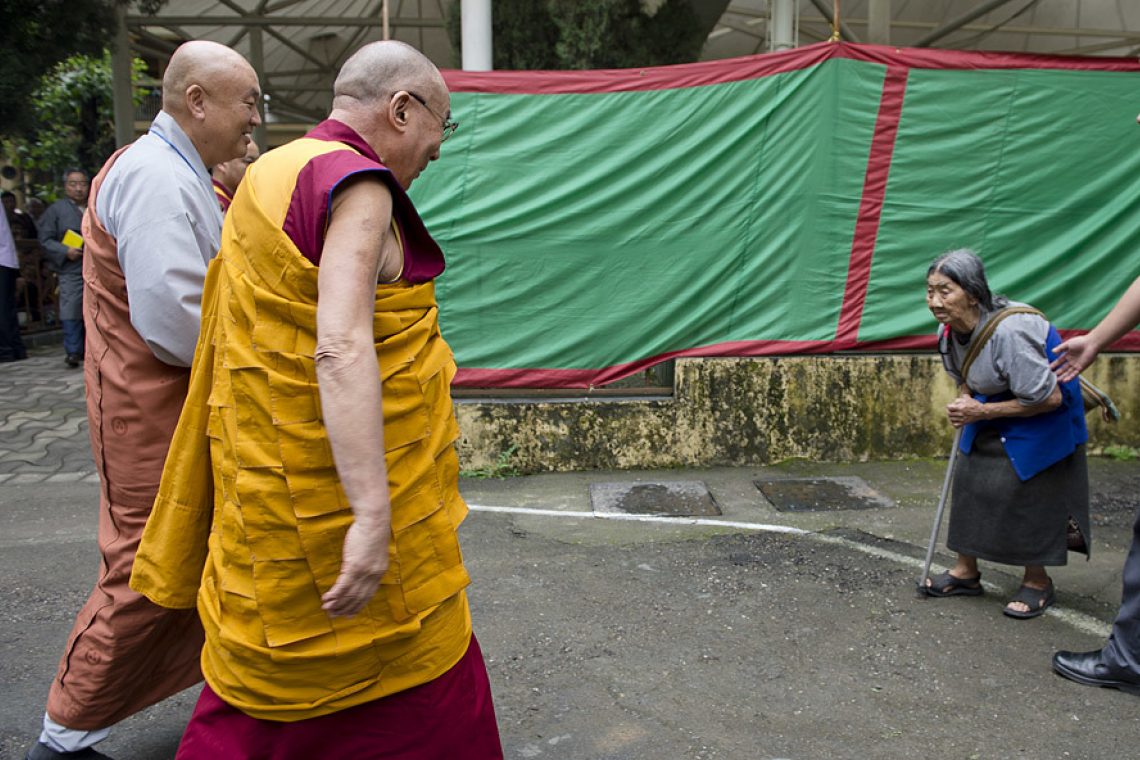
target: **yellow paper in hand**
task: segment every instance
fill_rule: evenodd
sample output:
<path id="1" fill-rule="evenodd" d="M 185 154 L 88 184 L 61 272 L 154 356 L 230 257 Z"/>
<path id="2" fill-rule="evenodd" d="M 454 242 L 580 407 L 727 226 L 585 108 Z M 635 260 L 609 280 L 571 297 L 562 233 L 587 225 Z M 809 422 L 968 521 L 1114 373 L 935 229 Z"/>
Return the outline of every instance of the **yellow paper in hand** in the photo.
<path id="1" fill-rule="evenodd" d="M 81 249 L 83 246 L 84 242 L 81 236 L 74 231 L 69 229 L 65 233 L 60 242 L 65 246 L 72 248 Z"/>

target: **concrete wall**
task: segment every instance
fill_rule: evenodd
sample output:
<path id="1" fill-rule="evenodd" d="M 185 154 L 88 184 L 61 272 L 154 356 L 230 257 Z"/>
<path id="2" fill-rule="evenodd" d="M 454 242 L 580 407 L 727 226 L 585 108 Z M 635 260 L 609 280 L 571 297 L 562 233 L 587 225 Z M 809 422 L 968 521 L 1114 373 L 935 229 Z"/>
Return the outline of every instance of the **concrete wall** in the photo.
<path id="1" fill-rule="evenodd" d="M 683 359 L 676 362 L 675 392 L 672 398 L 479 400 L 462 398 L 455 403 L 462 433 L 458 446 L 463 469 L 506 467 L 523 472 L 764 464 L 798 456 L 827 462 L 945 455 L 953 435 L 943 410 L 955 392 L 936 355 L 856 355 L 747 359 Z M 1110 426 L 1089 414 L 1091 451 L 1110 445 L 1140 446 L 1140 355 L 1102 356 L 1086 376 L 1112 396 L 1125 418 Z"/>

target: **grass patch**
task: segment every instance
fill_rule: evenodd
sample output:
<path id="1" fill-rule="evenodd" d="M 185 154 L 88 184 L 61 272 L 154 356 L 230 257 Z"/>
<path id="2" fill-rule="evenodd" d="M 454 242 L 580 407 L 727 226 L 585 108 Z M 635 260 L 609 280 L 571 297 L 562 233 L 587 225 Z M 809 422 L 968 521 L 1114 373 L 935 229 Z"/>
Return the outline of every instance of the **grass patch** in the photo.
<path id="1" fill-rule="evenodd" d="M 494 463 L 483 467 L 465 470 L 460 470 L 460 476 L 469 478 L 482 479 L 499 479 L 517 476 L 519 471 L 511 462 L 518 445 L 511 445 L 509 448 L 499 454 Z"/>
<path id="2" fill-rule="evenodd" d="M 1108 457 L 1116 461 L 1134 461 L 1140 454 L 1140 450 L 1133 447 L 1121 445 L 1110 445 L 1103 448 L 1103 455 Z"/>

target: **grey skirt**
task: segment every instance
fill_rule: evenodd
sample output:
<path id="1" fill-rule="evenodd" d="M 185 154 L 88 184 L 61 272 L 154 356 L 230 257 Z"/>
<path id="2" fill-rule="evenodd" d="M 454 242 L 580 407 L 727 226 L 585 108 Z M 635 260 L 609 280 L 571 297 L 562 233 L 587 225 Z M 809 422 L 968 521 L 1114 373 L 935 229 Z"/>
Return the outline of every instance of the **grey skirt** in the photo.
<path id="1" fill-rule="evenodd" d="M 1088 479 L 1084 444 L 1078 446 L 1074 453 L 1024 482 L 1018 478 L 1003 448 L 999 433 L 991 428 L 978 433 L 970 455 L 959 453 L 955 467 L 947 545 L 950 550 L 989 561 L 1014 565 L 1064 565 L 1067 561 L 1069 525 L 1070 518 L 1079 529 L 1084 545 L 1080 550 L 1087 555 L 1091 546 L 1089 526 Z"/>

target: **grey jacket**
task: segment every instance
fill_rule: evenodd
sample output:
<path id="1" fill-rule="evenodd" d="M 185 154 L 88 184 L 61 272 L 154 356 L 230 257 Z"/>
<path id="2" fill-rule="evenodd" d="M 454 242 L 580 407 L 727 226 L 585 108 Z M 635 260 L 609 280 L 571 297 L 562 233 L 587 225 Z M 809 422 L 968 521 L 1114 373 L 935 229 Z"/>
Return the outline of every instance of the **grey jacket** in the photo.
<path id="1" fill-rule="evenodd" d="M 67 258 L 67 248 L 60 241 L 69 228 L 81 235 L 82 211 L 71 200 L 63 198 L 50 205 L 41 218 L 37 228 L 39 241 L 53 270 L 62 276 L 71 275 L 82 275 L 82 258 L 71 262 Z"/>

